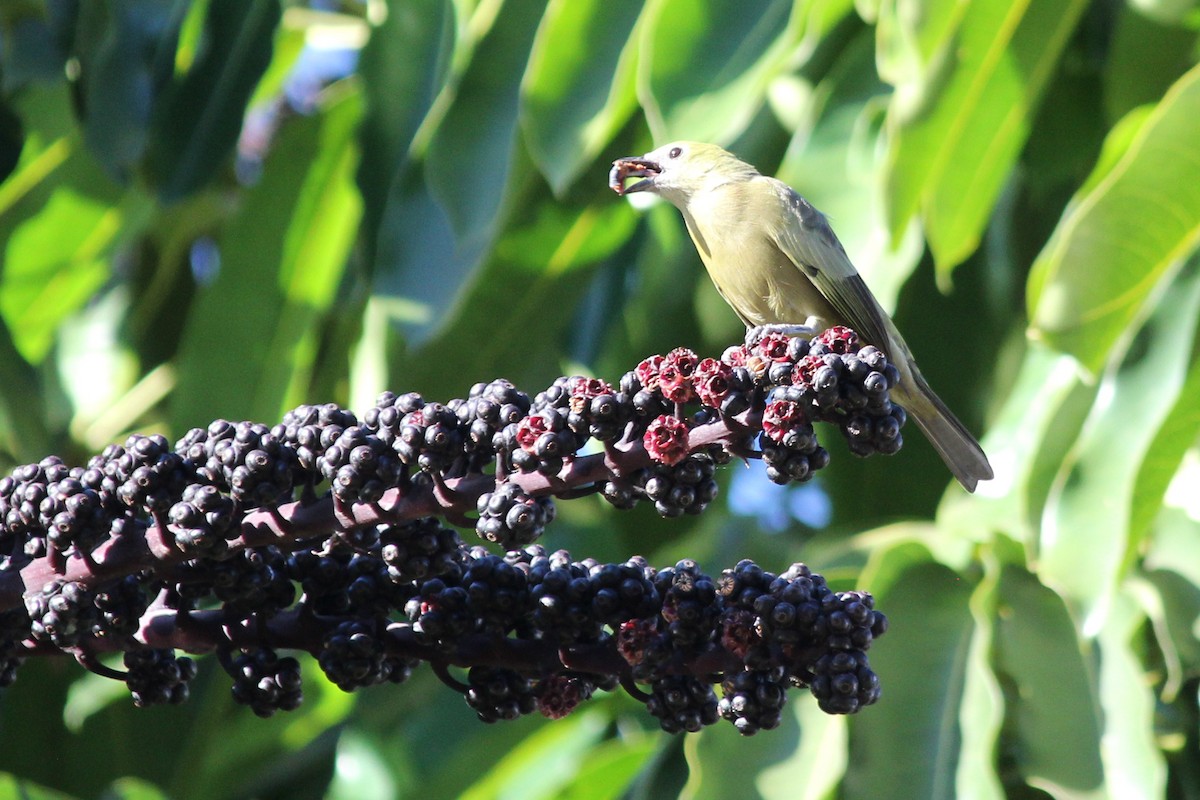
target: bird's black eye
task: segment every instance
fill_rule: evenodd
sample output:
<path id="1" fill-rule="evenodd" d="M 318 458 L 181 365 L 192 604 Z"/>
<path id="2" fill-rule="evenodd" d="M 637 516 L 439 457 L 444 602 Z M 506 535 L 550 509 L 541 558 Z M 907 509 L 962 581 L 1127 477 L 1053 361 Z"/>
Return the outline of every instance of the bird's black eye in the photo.
<path id="1" fill-rule="evenodd" d="M 668 156 L 669 158 L 674 159 L 680 156 L 683 150 L 679 147 L 674 147 L 669 151 Z"/>

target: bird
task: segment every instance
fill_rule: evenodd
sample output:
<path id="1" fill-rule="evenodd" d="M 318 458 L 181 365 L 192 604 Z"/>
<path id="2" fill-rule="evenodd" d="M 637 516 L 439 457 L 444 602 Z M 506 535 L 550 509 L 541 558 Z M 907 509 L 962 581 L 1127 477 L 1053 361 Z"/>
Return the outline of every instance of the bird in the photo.
<path id="1" fill-rule="evenodd" d="M 958 481 L 969 492 L 975 492 L 978 482 L 993 479 L 993 471 L 980 444 L 929 386 L 896 325 L 880 305 L 853 264 L 825 216 L 785 182 L 763 174 L 717 144 L 677 140 L 640 155 L 615 160 L 610 175 L 610 186 L 621 195 L 648 191 L 670 202 L 681 212 L 691 238 L 718 292 L 748 328 L 748 342 L 767 331 L 811 334 L 839 324 L 850 328 L 866 341 L 883 351 L 899 370 L 901 379 L 891 394 L 917 424 Z M 641 179 L 627 185 L 628 178 Z"/>

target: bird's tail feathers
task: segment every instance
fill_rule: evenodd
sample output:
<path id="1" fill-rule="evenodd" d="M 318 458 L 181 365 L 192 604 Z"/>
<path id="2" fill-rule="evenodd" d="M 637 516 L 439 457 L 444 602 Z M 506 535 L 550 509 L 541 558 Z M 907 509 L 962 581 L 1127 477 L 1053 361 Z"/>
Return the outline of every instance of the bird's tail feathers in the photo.
<path id="1" fill-rule="evenodd" d="M 903 377 L 910 381 L 910 386 L 897 400 L 904 406 L 956 478 L 970 492 L 974 492 L 978 481 L 993 479 L 993 471 L 980 444 L 929 386 L 914 364 L 910 360 L 908 374 Z"/>

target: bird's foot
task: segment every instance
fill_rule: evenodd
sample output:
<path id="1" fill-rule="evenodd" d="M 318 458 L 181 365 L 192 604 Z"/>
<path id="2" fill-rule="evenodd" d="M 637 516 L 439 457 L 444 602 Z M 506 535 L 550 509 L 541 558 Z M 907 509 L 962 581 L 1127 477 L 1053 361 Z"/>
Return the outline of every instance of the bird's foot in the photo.
<path id="1" fill-rule="evenodd" d="M 815 317 L 809 317 L 804 324 L 795 324 L 777 323 L 761 325 L 748 328 L 744 339 L 746 347 L 752 347 L 767 335 L 772 334 L 782 335 L 791 337 L 802 336 L 810 338 L 820 332 L 823 328 L 819 319 Z"/>

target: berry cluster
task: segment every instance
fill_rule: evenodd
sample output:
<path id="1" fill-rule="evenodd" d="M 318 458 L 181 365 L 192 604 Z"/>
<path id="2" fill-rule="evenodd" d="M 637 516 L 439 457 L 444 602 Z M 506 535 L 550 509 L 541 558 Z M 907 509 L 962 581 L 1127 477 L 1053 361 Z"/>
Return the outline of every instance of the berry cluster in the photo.
<path id="1" fill-rule="evenodd" d="M 188 432 L 173 446 L 162 435 L 134 435 L 75 468 L 54 457 L 17 468 L 0 481 L 0 686 L 9 685 L 29 655 L 70 651 L 84 667 L 125 682 L 138 706 L 183 702 L 196 667 L 176 650 L 215 650 L 233 681 L 233 697 L 262 716 L 297 707 L 302 698 L 299 661 L 280 651 L 308 651 L 329 681 L 347 691 L 405 679 L 424 661 L 487 722 L 537 711 L 558 719 L 599 691 L 625 686 L 668 731 L 692 731 L 725 718 L 746 734 L 777 725 L 788 687 L 807 687 L 829 713 L 854 713 L 880 696 L 865 651 L 887 627 L 868 593 L 834 591 L 801 564 L 777 576 L 747 561 L 712 578 L 690 559 L 658 570 L 638 556 L 616 564 L 579 559 L 535 545 L 555 516 L 555 502 L 596 492 L 622 510 L 647 501 L 664 517 L 702 513 L 717 495 L 716 468 L 735 456 L 764 458 L 774 481 L 805 481 L 829 462 L 811 427 L 815 421 L 838 425 L 857 454 L 896 452 L 905 413 L 888 398 L 900 374 L 879 352 L 838 327 L 810 341 L 773 336 L 704 360 L 683 348 L 645 359 L 615 385 L 593 378 L 563 377 L 532 397 L 503 379 L 474 385 L 466 397 L 441 404 L 410 394 L 385 393 L 360 417 L 333 404 L 296 407 L 277 426 L 220 420 Z M 442 520 L 469 529 L 505 554 L 467 543 Z M 100 665 L 93 653 L 125 651 L 125 672 Z M 465 682 L 451 676 L 450 668 L 466 668 Z"/>

